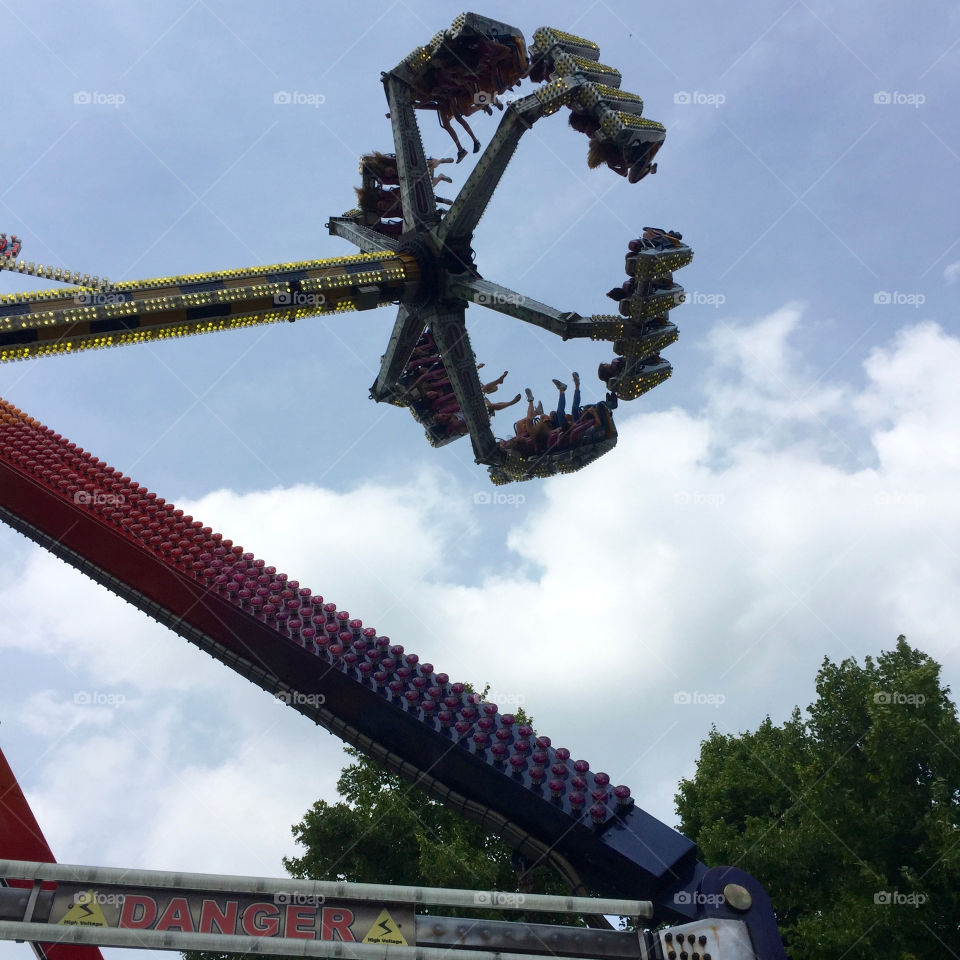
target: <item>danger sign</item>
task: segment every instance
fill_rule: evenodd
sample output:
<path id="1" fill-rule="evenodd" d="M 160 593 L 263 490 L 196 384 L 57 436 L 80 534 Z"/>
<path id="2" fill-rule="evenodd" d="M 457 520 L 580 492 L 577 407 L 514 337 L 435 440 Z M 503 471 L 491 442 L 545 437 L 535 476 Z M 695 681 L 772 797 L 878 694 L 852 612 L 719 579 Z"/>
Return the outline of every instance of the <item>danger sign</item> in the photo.
<path id="1" fill-rule="evenodd" d="M 49 923 L 178 932 L 294 938 L 401 945 L 415 944 L 413 905 L 363 901 L 331 901 L 317 896 L 286 893 L 262 896 L 215 894 L 136 888 L 86 888 L 60 883 L 55 894 L 49 917 Z"/>

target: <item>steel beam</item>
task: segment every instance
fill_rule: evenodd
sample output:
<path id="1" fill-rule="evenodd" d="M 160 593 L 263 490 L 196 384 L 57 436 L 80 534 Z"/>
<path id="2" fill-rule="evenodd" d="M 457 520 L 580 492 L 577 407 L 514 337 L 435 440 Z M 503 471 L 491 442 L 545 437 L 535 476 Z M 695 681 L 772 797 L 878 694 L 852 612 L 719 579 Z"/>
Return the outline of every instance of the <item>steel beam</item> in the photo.
<path id="1" fill-rule="evenodd" d="M 490 427 L 490 421 L 477 369 L 476 358 L 466 332 L 464 307 L 453 302 L 445 304 L 427 314 L 426 318 L 432 332 L 463 416 L 468 427 L 477 461 L 489 464 L 498 462 L 503 457 Z"/>
<path id="2" fill-rule="evenodd" d="M 492 949 L 537 954 L 568 954 L 588 960 L 640 960 L 642 935 L 638 931 L 622 931 L 576 926 L 484 920 L 460 917 L 456 918 L 419 914 L 416 918 L 416 943 L 421 946 L 442 946 L 451 948 Z"/>
<path id="3" fill-rule="evenodd" d="M 648 918 L 652 916 L 651 901 L 609 898 L 579 897 L 433 887 L 264 877 L 165 871 L 0 859 L 0 877 L 59 882 L 118 888 L 155 888 L 212 892 L 227 894 L 293 894 L 324 899 L 379 901 L 434 906 L 575 914 L 606 914 Z"/>
<path id="4" fill-rule="evenodd" d="M 331 236 L 336 236 L 351 242 L 362 251 L 368 253 L 374 253 L 385 250 L 396 251 L 398 243 L 396 238 L 385 235 L 349 217 L 332 217 L 327 225 Z"/>
<path id="5" fill-rule="evenodd" d="M 296 956 L 326 958 L 330 960 L 449 960 L 450 947 L 410 947 L 311 939 L 229 935 L 71 925 L 56 927 L 58 944 L 80 944 L 92 946 L 240 954 L 266 956 Z M 51 925 L 0 920 L 0 940 L 35 940 L 51 936 Z M 529 954 L 494 951 L 470 950 L 470 960 L 529 960 Z M 554 960 L 581 960 L 576 957 L 554 957 Z"/>
<path id="6" fill-rule="evenodd" d="M 398 313 L 386 352 L 381 359 L 381 366 L 376 380 L 371 389 L 371 396 L 379 402 L 388 401 L 394 396 L 394 389 L 407 364 L 420 336 L 423 332 L 426 324 L 423 314 L 418 308 L 401 304 Z"/>
<path id="7" fill-rule="evenodd" d="M 436 225 L 440 220 L 432 183 L 432 175 L 423 147 L 415 115 L 412 91 L 408 84 L 389 73 L 382 76 L 390 111 L 396 152 L 405 230 L 428 229 Z"/>
<path id="8" fill-rule="evenodd" d="M 450 282 L 449 291 L 472 302 L 539 327 L 565 339 L 574 336 L 589 336 L 589 323 L 583 333 L 571 333 L 571 329 L 579 329 L 584 322 L 581 316 L 572 312 L 561 312 L 546 304 L 520 294 L 500 284 L 483 279 L 458 277 Z"/>
<path id="9" fill-rule="evenodd" d="M 466 242 L 473 233 L 518 145 L 520 138 L 544 112 L 544 105 L 532 94 L 517 103 L 509 104 L 495 134 L 485 149 L 463 187 L 445 216 L 437 234 L 440 244 L 456 248 Z"/>

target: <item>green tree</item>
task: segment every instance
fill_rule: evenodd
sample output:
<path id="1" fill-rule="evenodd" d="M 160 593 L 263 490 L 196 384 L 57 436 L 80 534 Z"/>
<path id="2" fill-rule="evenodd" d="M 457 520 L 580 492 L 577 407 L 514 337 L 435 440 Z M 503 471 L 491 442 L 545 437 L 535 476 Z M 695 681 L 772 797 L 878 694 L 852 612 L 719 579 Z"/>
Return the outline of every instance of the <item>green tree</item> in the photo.
<path id="1" fill-rule="evenodd" d="M 336 788 L 341 800 L 333 804 L 318 799 L 292 831 L 297 843 L 306 849 L 301 857 L 284 858 L 285 869 L 295 878 L 319 878 L 363 882 L 526 892 L 569 895 L 569 885 L 547 866 L 533 868 L 515 859 L 509 845 L 477 824 L 467 820 L 353 748 L 345 748 L 354 761 L 343 769 Z M 499 911 L 459 911 L 449 906 L 421 912 L 519 920 L 518 914 Z M 515 713 L 517 724 L 533 724 L 521 707 Z M 563 923 L 577 922 L 566 916 L 552 919 Z M 540 915 L 535 919 L 547 923 L 551 919 Z"/>
<path id="2" fill-rule="evenodd" d="M 292 877 L 507 891 L 518 889 L 518 871 L 508 846 L 481 826 L 467 820 L 350 747 L 347 751 L 355 760 L 344 769 L 337 783 L 340 802 L 316 801 L 301 821 L 292 828 L 296 841 L 305 848 L 303 855 L 284 859 L 284 866 Z M 550 870 L 541 866 L 523 878 L 524 891 L 569 894 L 569 888 Z M 431 911 L 456 916 L 454 908 L 441 907 Z M 470 910 L 471 917 L 484 915 Z"/>
<path id="3" fill-rule="evenodd" d="M 770 894 L 792 960 L 867 956 L 879 960 L 924 960 L 936 956 L 960 956 L 960 726 L 949 688 L 941 685 L 939 665 L 900 636 L 896 648 L 860 665 L 849 659 L 836 664 L 825 658 L 816 680 L 817 698 L 803 719 L 798 708 L 781 727 L 766 719 L 755 732 L 726 736 L 714 728 L 702 746 L 695 777 L 681 782 L 676 799 L 682 832 L 697 843 L 707 864 L 734 864 L 754 874 Z"/>

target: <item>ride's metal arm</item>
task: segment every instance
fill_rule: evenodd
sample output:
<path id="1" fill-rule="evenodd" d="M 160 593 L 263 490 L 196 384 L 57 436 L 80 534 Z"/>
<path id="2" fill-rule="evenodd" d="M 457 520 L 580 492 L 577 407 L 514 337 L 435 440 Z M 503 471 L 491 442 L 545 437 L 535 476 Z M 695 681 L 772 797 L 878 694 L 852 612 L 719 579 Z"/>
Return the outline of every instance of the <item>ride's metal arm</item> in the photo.
<path id="1" fill-rule="evenodd" d="M 332 217 L 327 224 L 330 234 L 348 240 L 364 252 L 375 253 L 385 250 L 393 251 L 397 250 L 397 242 L 395 238 L 387 236 L 349 217 Z"/>
<path id="2" fill-rule="evenodd" d="M 422 228 L 428 229 L 436 225 L 439 221 L 432 181 L 432 174 L 423 148 L 418 126 L 416 122 L 411 87 L 389 72 L 382 76 L 390 111 L 394 142 L 397 153 L 397 168 L 399 176 L 404 227 L 407 231 Z"/>
<path id="3" fill-rule="evenodd" d="M 573 337 L 589 337 L 591 333 L 591 324 L 575 312 L 561 312 L 548 305 L 514 291 L 498 283 L 477 278 L 461 278 L 451 281 L 449 288 L 450 292 L 467 300 L 539 327 L 566 340 Z"/>
<path id="4" fill-rule="evenodd" d="M 406 286 L 417 281 L 418 272 L 415 260 L 387 251 L 329 259 L 119 283 L 102 290 L 80 288 L 67 294 L 62 289 L 0 296 L 0 362 L 212 332 L 321 314 L 368 309 L 400 299 Z"/>
<path id="5" fill-rule="evenodd" d="M 478 462 L 489 464 L 497 463 L 503 458 L 491 429 L 484 396 L 477 369 L 476 359 L 465 329 L 465 311 L 462 305 L 447 303 L 426 313 L 425 317 L 433 334 L 455 395 L 471 436 L 475 456 Z"/>
<path id="6" fill-rule="evenodd" d="M 518 101 L 508 105 L 495 134 L 486 148 L 438 229 L 438 238 L 441 244 L 445 243 L 455 248 L 469 239 L 483 214 L 523 134 L 541 117 L 556 110 L 564 103 L 569 101 L 583 81 L 577 77 L 553 83 Z"/>
<path id="7" fill-rule="evenodd" d="M 564 340 L 579 338 L 607 341 L 630 339 L 646 354 L 659 351 L 677 339 L 677 327 L 670 322 L 653 328 L 647 322 L 646 316 L 636 320 L 614 315 L 592 315 L 586 318 L 574 312 L 561 312 L 550 306 L 515 292 L 499 284 L 487 280 L 458 278 L 450 284 L 449 291 L 472 302 L 522 320 L 559 336 Z M 666 304 L 657 315 L 666 313 Z"/>
<path id="8" fill-rule="evenodd" d="M 390 400 L 394 393 L 394 388 L 408 361 L 425 326 L 425 322 L 422 312 L 417 308 L 401 304 L 398 313 L 387 349 L 381 360 L 381 367 L 376 380 L 371 389 L 371 396 L 379 402 Z"/>
<path id="9" fill-rule="evenodd" d="M 582 794 L 565 779 L 553 791 L 551 765 L 575 773 L 567 757 L 496 711 L 471 703 L 461 685 L 379 642 L 347 614 L 272 573 L 234 543 L 218 539 L 198 521 L 176 516 L 173 504 L 167 504 L 60 437 L 8 403 L 0 402 L 0 518 L 270 692 L 282 692 L 289 704 L 463 813 L 527 851 L 527 859 L 565 860 L 589 882 L 640 899 L 700 875 L 692 843 L 634 806 L 628 792 L 614 795 L 592 772 L 585 772 Z M 602 789 L 609 799 L 587 813 L 581 797 Z M 672 916 L 693 916 L 697 906 L 666 904 Z M 264 599 L 256 593 L 265 570 L 270 579 Z M 458 326 L 456 314 L 437 324 L 442 338 L 446 322 Z M 508 735 L 504 750 L 496 732 L 502 728 Z M 413 683 L 422 675 L 430 681 L 424 688 Z"/>

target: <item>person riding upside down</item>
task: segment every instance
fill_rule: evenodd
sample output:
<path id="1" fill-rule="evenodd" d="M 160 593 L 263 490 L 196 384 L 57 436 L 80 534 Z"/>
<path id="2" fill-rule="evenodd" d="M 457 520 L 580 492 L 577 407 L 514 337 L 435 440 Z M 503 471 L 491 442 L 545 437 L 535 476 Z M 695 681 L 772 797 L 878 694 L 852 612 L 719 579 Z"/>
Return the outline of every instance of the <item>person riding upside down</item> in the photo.
<path id="1" fill-rule="evenodd" d="M 386 154 L 379 151 L 373 151 L 372 153 L 364 155 L 361 159 L 363 170 L 384 186 L 399 186 L 399 178 L 396 154 Z M 427 162 L 432 174 L 440 164 L 453 163 L 452 157 L 438 159 L 428 158 Z M 441 181 L 452 183 L 452 179 L 442 173 L 433 175 L 432 182 L 436 187 Z"/>
<path id="2" fill-rule="evenodd" d="M 401 194 L 399 187 L 388 189 L 373 187 L 355 187 L 359 209 L 365 213 L 374 213 L 385 219 L 396 217 L 403 217 L 403 212 Z M 437 202 L 449 204 L 451 201 L 437 196 Z"/>
<path id="3" fill-rule="evenodd" d="M 578 372 L 573 372 L 574 392 L 571 414 L 566 415 L 566 395 L 567 385 L 558 380 L 552 381 L 558 390 L 557 408 L 548 415 L 544 414 L 542 403 L 535 403 L 532 391 L 527 387 L 526 392 L 528 404 L 526 417 L 514 424 L 515 436 L 499 443 L 506 451 L 519 449 L 522 440 L 529 439 L 535 452 L 545 452 L 548 446 L 551 432 L 561 430 L 558 444 L 567 441 L 579 443 L 589 442 L 598 437 L 603 428 L 603 422 L 594 403 L 581 407 L 580 378 Z"/>
<path id="4" fill-rule="evenodd" d="M 604 164 L 621 176 L 626 176 L 631 184 L 637 182 L 646 176 L 657 172 L 657 164 L 652 161 L 663 141 L 638 145 L 629 156 L 625 156 L 624 151 L 613 142 L 608 140 L 601 140 L 591 136 L 588 151 L 588 167 L 594 169 Z M 573 117 L 571 114 L 571 126 Z"/>
<path id="5" fill-rule="evenodd" d="M 467 154 L 451 124 L 455 119 L 471 138 L 474 153 L 479 152 L 481 144 L 464 118 L 479 111 L 492 113 L 491 103 L 502 109 L 496 97 L 520 80 L 527 70 L 526 53 L 522 46 L 473 37 L 445 43 L 434 53 L 430 62 L 412 86 L 414 109 L 432 109 L 436 111 L 441 125 L 457 147 L 457 163 L 461 162 Z"/>

